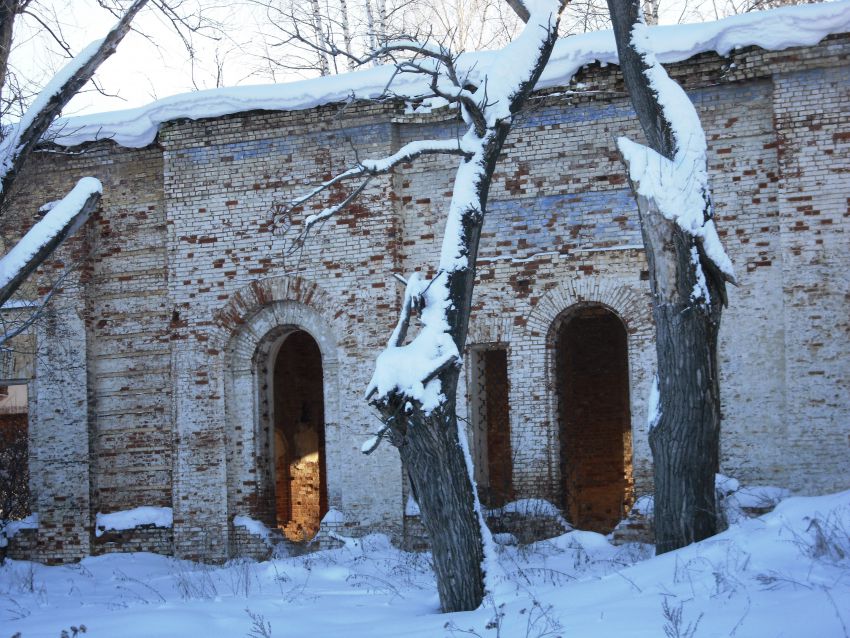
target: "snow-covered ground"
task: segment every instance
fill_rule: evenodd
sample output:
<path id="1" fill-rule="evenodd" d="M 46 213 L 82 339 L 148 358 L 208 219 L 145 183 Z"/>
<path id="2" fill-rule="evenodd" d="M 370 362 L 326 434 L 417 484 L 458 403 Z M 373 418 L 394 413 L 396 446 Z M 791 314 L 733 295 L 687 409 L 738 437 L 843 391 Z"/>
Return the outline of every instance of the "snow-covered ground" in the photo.
<path id="1" fill-rule="evenodd" d="M 504 638 L 662 636 L 814 637 L 826 638 L 850 636 L 850 491 L 821 497 L 786 499 L 775 511 L 758 519 L 746 519 L 715 538 L 655 559 L 647 546 L 614 547 L 598 534 L 577 531 L 523 548 L 503 547 L 499 552 L 502 570 L 495 593 L 479 611 L 441 615 L 428 555 L 396 551 L 383 536 L 369 536 L 340 549 L 258 563 L 242 560 L 223 566 L 207 566 L 150 554 L 116 554 L 86 559 L 78 565 L 51 567 L 13 560 L 0 569 L 0 637 L 21 633 L 22 638 L 58 637 L 62 631 L 85 624 L 87 637 L 233 636 L 314 637 L 500 637 Z"/>

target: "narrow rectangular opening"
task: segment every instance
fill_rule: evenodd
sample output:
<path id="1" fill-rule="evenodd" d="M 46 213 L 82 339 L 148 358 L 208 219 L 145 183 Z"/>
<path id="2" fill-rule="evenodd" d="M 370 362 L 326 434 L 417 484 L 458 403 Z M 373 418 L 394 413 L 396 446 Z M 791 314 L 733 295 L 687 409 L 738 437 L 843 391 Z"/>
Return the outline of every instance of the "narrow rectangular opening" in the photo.
<path id="1" fill-rule="evenodd" d="M 473 438 L 472 442 L 475 476 L 482 502 L 487 508 L 499 507 L 513 498 L 512 475 L 512 459 L 510 433 L 509 383 L 507 360 L 507 349 L 503 346 L 486 346 L 470 349 L 470 413 Z"/>

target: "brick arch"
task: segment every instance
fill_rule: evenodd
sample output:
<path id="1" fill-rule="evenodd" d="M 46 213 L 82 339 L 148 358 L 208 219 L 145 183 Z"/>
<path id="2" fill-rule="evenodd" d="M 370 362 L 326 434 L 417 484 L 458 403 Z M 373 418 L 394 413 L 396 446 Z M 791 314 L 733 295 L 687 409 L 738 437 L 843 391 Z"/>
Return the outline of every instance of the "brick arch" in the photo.
<path id="1" fill-rule="evenodd" d="M 627 331 L 631 334 L 651 331 L 652 327 L 647 294 L 643 289 L 639 290 L 618 283 L 590 278 L 581 278 L 562 282 L 554 288 L 546 292 L 525 317 L 525 328 L 531 337 L 547 337 L 556 321 L 568 308 L 581 303 L 597 303 L 608 307 L 616 313 L 625 323 Z"/>
<path id="2" fill-rule="evenodd" d="M 234 335 L 239 333 L 245 325 L 251 322 L 252 318 L 270 304 L 285 301 L 297 303 L 312 309 L 325 319 L 328 324 L 332 323 L 334 305 L 330 296 L 316 283 L 297 276 L 278 276 L 255 280 L 232 293 L 226 304 L 213 314 L 215 329 L 211 337 L 212 346 L 221 351 L 225 350 Z M 253 326 L 246 327 L 255 331 Z"/>
<path id="3" fill-rule="evenodd" d="M 296 277 L 275 277 L 254 282 L 236 292 L 222 309 L 215 314 L 216 332 L 213 343 L 220 348 L 224 373 L 224 397 L 225 401 L 228 517 L 231 521 L 235 515 L 247 515 L 261 520 L 270 526 L 274 524 L 274 473 L 272 449 L 269 370 L 284 339 L 297 329 L 307 332 L 318 345 L 322 361 L 324 404 L 324 419 L 326 446 L 336 445 L 339 419 L 339 355 L 338 348 L 340 328 L 327 312 L 332 307 L 329 296 L 315 284 Z M 336 501 L 341 490 L 336 471 L 329 467 L 327 473 L 327 495 L 331 504 Z"/>

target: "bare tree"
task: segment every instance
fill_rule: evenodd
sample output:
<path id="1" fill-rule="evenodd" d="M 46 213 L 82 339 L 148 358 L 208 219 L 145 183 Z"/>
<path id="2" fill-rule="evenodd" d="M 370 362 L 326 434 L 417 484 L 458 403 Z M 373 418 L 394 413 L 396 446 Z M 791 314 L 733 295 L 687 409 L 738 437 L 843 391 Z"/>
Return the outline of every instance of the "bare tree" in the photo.
<path id="1" fill-rule="evenodd" d="M 261 50 L 252 54 L 262 59 L 266 70 L 273 78 L 280 72 L 327 75 L 349 71 L 355 66 L 355 59 L 362 59 L 388 42 L 402 38 L 438 42 L 455 51 L 497 48 L 506 45 L 518 32 L 519 22 L 502 0 L 329 0 L 322 2 L 301 3 L 294 0 L 252 0 L 251 5 L 264 13 L 257 45 Z M 372 58 L 370 63 L 379 63 L 378 59 Z"/>
<path id="2" fill-rule="evenodd" d="M 444 0 L 440 1 L 418 2 L 409 9 L 410 14 L 416 23 L 431 25 L 433 37 L 450 43 L 455 50 L 478 50 L 502 47 L 512 40 L 519 31 L 521 24 L 515 12 L 502 0 Z"/>
<path id="3" fill-rule="evenodd" d="M 649 435 L 654 464 L 656 551 L 661 554 L 716 534 L 717 520 L 714 483 L 719 461 L 720 403 L 717 357 L 717 341 L 722 309 L 727 304 L 725 282 L 734 282 L 732 266 L 722 247 L 715 228 L 707 173 L 705 136 L 696 111 L 681 87 L 667 75 L 652 51 L 639 0 L 608 0 L 621 67 L 628 92 L 647 140 L 648 148 L 621 137 L 618 142 L 636 196 L 649 271 L 656 331 L 657 372 Z"/>
<path id="4" fill-rule="evenodd" d="M 564 4 L 559 0 L 540 0 L 530 3 L 511 0 L 527 14 L 528 24 L 514 41 L 496 55 L 487 69 L 475 69 L 475 74 L 458 66 L 458 58 L 444 46 L 407 40 L 389 43 L 358 63 L 365 63 L 377 56 L 394 59 L 397 74 L 416 73 L 429 78 L 431 93 L 458 108 L 467 130 L 459 139 L 419 140 L 406 144 L 390 157 L 363 161 L 284 206 L 277 224 L 290 224 L 291 210 L 347 181 L 360 182 L 344 200 L 304 219 L 300 240 L 318 223 L 329 218 L 353 200 L 375 176 L 390 173 L 395 166 L 427 154 L 449 154 L 461 157 L 446 221 L 442 251 L 435 275 L 427 280 L 415 272 L 405 280 L 405 294 L 397 324 L 383 352 L 378 356 L 367 398 L 378 411 L 384 426 L 364 452 L 371 453 L 384 438 L 397 448 L 406 469 L 430 539 L 442 610 L 447 612 L 474 609 L 480 605 L 485 591 L 485 539 L 489 537 L 475 489 L 465 432 L 456 415 L 457 387 L 469 322 L 479 239 L 486 212 L 489 190 L 496 163 L 515 116 L 531 94 L 556 42 L 559 17 Z M 419 332 L 407 339 L 413 315 L 419 315 Z"/>
<path id="5" fill-rule="evenodd" d="M 717 18 L 731 15 L 795 5 L 806 4 L 813 4 L 825 1 L 823 0 L 712 0 L 711 3 L 714 14 Z"/>

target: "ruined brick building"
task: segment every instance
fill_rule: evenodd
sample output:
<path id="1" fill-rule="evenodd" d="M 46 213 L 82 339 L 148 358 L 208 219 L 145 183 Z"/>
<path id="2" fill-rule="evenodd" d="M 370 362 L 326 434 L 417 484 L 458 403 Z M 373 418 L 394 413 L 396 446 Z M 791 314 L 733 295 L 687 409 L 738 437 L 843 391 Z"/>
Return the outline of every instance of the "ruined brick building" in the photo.
<path id="1" fill-rule="evenodd" d="M 310 537 L 329 508 L 352 535 L 375 529 L 401 539 L 416 523 L 396 451 L 386 445 L 367 458 L 359 449 L 379 425 L 362 397 L 375 359 L 394 325 L 401 293 L 392 276 L 433 267 L 455 165 L 443 159 L 422 159 L 372 183 L 358 203 L 316 232 L 301 253 L 287 254 L 287 238 L 272 232 L 272 205 L 351 165 L 356 155 L 380 158 L 411 139 L 451 135 L 460 126 L 452 111 L 412 112 L 403 101 L 342 103 L 328 98 L 308 107 L 255 110 L 232 104 L 202 119 L 162 118 L 154 141 L 134 149 L 108 139 L 83 143 L 75 154 L 44 153 L 34 158 L 16 198 L 19 235 L 38 206 L 65 193 L 79 176 L 94 175 L 105 184 L 101 211 L 43 269 L 49 274 L 78 258 L 81 265 L 63 284 L 64 292 L 35 330 L 37 355 L 28 374 L 31 507 L 39 524 L 13 538 L 13 553 L 62 562 L 100 551 L 146 549 L 214 560 L 254 551 L 258 536 L 234 519 L 248 517 L 297 537 Z M 619 134 L 641 139 L 616 67 L 592 64 L 546 87 L 517 123 L 495 176 L 482 245 L 461 402 L 471 425 L 479 483 L 490 506 L 524 498 L 547 498 L 578 526 L 609 531 L 639 494 L 651 492 L 651 463 L 646 430 L 646 399 L 654 369 L 653 332 L 637 212 L 614 143 Z M 668 67 L 696 103 L 707 133 L 718 226 L 739 278 L 724 316 L 720 347 L 723 402 L 722 471 L 751 484 L 775 484 L 808 494 L 850 487 L 850 250 L 850 35 L 835 33 L 815 45 L 770 51 L 750 45 L 723 57 L 705 51 Z M 172 508 L 173 525 L 95 535 L 96 515 L 145 505 Z M 322 91 L 322 79 L 301 84 L 305 93 Z"/>

